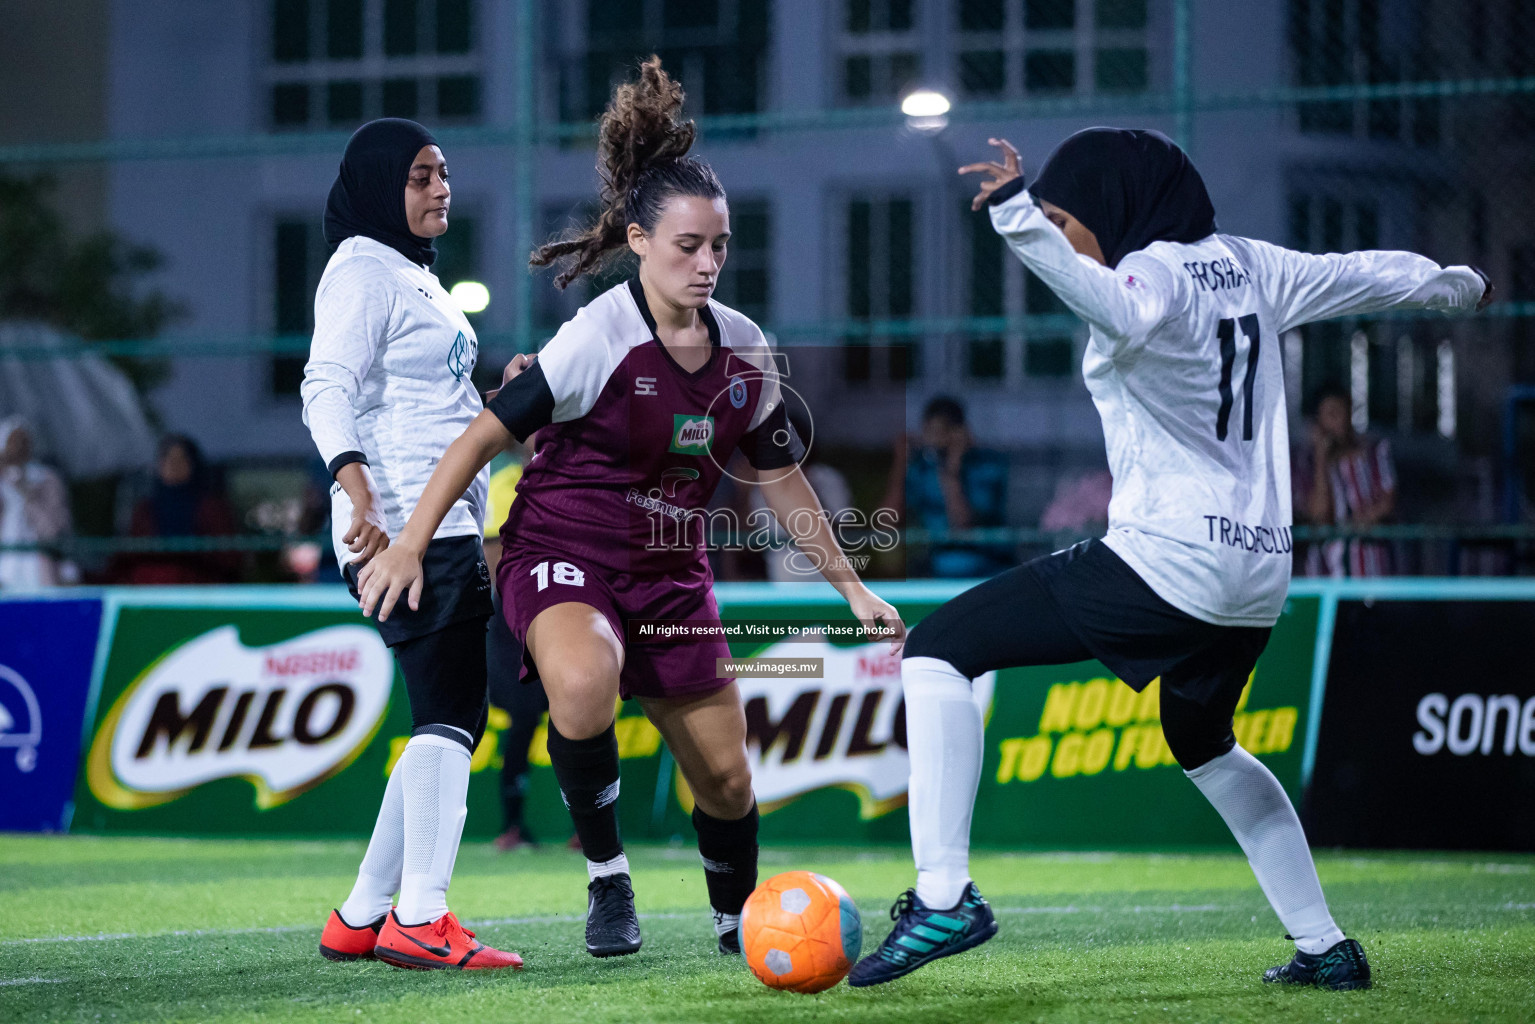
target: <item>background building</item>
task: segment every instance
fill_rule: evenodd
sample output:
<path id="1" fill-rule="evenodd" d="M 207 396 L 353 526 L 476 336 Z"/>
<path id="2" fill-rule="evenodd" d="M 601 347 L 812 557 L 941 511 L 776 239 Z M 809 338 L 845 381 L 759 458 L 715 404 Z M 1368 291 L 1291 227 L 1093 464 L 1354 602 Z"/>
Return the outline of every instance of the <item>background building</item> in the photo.
<path id="1" fill-rule="evenodd" d="M 1535 54 L 1518 0 L 1380 2 L 1376 0 L 635 0 L 259 0 L 103 0 L 78 12 L 102 38 L 98 48 L 41 32 L 32 41 L 84 63 L 74 104 L 53 123 L 11 112 L 0 128 L 13 141 L 106 138 L 88 147 L 11 147 L 89 181 L 78 207 L 167 257 L 154 284 L 185 304 L 188 315 L 171 329 L 172 373 L 148 396 L 166 426 L 194 432 L 217 460 L 305 460 L 312 455 L 296 397 L 315 286 L 327 258 L 319 217 L 347 132 L 386 113 L 417 118 L 439 132 L 455 176 L 454 219 L 437 268 L 444 281 L 483 280 L 493 299 L 477 321 L 483 371 L 541 342 L 597 285 L 555 293 L 548 274 L 525 273 L 526 248 L 589 213 L 595 192 L 593 119 L 638 58 L 656 51 L 685 84 L 706 155 L 730 191 L 735 232 L 719 298 L 750 313 L 798 353 L 793 369 L 830 444 L 882 452 L 932 394 L 961 394 L 978 437 L 1014 457 L 1013 519 L 1033 524 L 1061 474 L 1102 464 L 1101 432 L 1077 370 L 1086 331 L 1014 260 L 966 202 L 973 190 L 952 169 L 988 154 L 987 136 L 1012 138 L 1030 171 L 1069 132 L 1097 122 L 1157 126 L 1187 145 L 1208 181 L 1223 229 L 1317 251 L 1378 246 L 1416 249 L 1446 263 L 1477 262 L 1498 282 L 1505 315 L 1462 324 L 1427 318 L 1319 325 L 1286 338 L 1293 414 L 1323 381 L 1349 385 L 1360 425 L 1389 432 L 1426 482 L 1411 498 L 1433 514 L 1480 520 L 1503 514 L 1520 482 L 1509 456 L 1511 385 L 1535 380 L 1525 303 L 1535 296 Z M 897 108 L 914 88 L 941 90 L 955 104 L 942 130 L 914 130 Z M 35 22 L 54 5 L 22 3 Z"/>

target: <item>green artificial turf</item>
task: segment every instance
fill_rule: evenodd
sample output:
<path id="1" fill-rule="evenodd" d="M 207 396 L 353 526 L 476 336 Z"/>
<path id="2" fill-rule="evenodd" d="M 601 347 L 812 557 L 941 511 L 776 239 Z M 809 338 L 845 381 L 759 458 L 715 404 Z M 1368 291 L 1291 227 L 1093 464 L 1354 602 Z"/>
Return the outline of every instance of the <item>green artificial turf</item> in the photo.
<path id="1" fill-rule="evenodd" d="M 332 964 L 315 950 L 324 916 L 345 896 L 362 849 L 361 843 L 179 840 L 0 835 L 0 1021 L 508 1021 L 567 1024 L 603 1021 L 815 1022 L 1150 1021 L 1535 1021 L 1535 857 L 1513 855 L 1321 854 L 1318 867 L 1338 922 L 1366 946 L 1377 980 L 1371 992 L 1333 993 L 1262 985 L 1261 971 L 1289 956 L 1282 931 L 1239 854 L 981 854 L 973 868 L 1002 925 L 996 940 L 885 987 L 802 996 L 765 989 L 737 961 L 714 954 L 701 868 L 691 847 L 630 848 L 646 946 L 637 956 L 596 962 L 581 945 L 585 877 L 581 858 L 561 848 L 499 855 L 483 844 L 466 845 L 460 855 L 449 901 L 485 943 L 522 952 L 527 969 L 513 972 L 405 972 L 377 963 Z M 783 848 L 764 850 L 763 877 L 789 868 L 813 868 L 842 882 L 864 911 L 866 951 L 887 932 L 886 907 L 913 879 L 907 851 L 899 849 Z"/>

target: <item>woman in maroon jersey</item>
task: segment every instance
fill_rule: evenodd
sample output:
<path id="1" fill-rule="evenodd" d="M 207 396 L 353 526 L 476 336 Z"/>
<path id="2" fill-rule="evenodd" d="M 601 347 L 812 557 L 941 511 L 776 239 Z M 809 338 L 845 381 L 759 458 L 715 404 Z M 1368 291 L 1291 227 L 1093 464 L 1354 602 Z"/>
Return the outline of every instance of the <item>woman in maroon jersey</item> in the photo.
<path id="1" fill-rule="evenodd" d="M 542 431 L 504 529 L 498 584 L 508 622 L 544 682 L 550 703 L 549 756 L 589 864 L 587 948 L 595 957 L 631 954 L 642 944 L 617 822 L 619 763 L 614 726 L 615 697 L 636 697 L 666 741 L 696 799 L 694 818 L 721 952 L 739 952 L 739 910 L 756 883 L 758 819 L 747 756 L 745 715 L 735 681 L 717 673 L 717 660 L 731 656 L 723 637 L 666 643 L 627 642 L 626 627 L 649 619 L 718 625 L 700 516 L 737 448 L 755 468 L 764 500 L 861 621 L 899 642 L 905 631 L 896 610 L 862 585 L 831 533 L 818 500 L 796 464 L 805 451 L 788 418 L 768 343 L 750 319 L 711 300 L 730 234 L 725 191 L 706 162 L 686 156 L 695 135 L 692 122 L 678 123 L 683 93 L 653 58 L 642 66 L 639 82 L 619 86 L 600 126 L 603 213 L 589 230 L 536 251 L 534 265 L 567 261 L 556 283 L 563 288 L 626 247 L 639 257 L 638 276 L 600 295 L 568 321 L 535 359 L 518 357 L 504 387 L 443 457 L 403 533 L 362 571 L 363 610 L 386 618 L 402 594 L 413 608 L 423 587 L 419 557 L 439 518 L 508 439 Z"/>

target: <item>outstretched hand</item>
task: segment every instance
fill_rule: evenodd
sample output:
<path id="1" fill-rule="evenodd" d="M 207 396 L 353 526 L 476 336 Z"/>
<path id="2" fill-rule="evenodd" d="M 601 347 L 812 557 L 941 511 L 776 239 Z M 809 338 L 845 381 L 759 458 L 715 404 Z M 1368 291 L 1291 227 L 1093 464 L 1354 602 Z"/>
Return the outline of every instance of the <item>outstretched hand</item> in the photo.
<path id="1" fill-rule="evenodd" d="M 979 211 L 985 206 L 990 197 L 997 189 L 1022 175 L 1019 154 L 1015 147 L 1005 139 L 991 138 L 987 142 L 1003 151 L 1003 163 L 981 162 L 966 165 L 958 169 L 958 174 L 981 173 L 989 174 L 989 179 L 980 183 L 980 191 L 972 201 L 972 211 Z"/>

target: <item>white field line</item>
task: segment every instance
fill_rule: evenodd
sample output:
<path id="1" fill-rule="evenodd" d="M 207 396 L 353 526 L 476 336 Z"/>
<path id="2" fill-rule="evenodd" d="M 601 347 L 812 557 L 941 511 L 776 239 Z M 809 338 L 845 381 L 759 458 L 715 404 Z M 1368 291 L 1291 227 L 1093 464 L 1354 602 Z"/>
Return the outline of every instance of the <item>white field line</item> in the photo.
<path id="1" fill-rule="evenodd" d="M 91 935 L 46 937 L 0 940 L 0 946 L 7 946 L 46 943 L 95 942 L 168 937 L 204 937 L 261 934 L 284 934 L 319 930 L 315 925 L 299 925 L 222 929 L 201 929 L 177 930 L 141 934 L 129 933 L 102 933 Z M 582 920 L 582 916 L 571 914 L 481 919 L 463 922 L 471 927 L 516 925 L 555 924 Z M 707 914 L 659 913 L 642 913 L 637 916 L 642 920 L 665 920 L 696 916 L 707 921 Z"/>
<path id="2" fill-rule="evenodd" d="M 99 942 L 172 937 L 205 937 L 268 934 L 274 935 L 320 931 L 314 924 L 267 927 L 177 930 L 144 934 L 126 933 L 100 933 L 93 935 L 58 936 L 0 940 L 0 947 L 37 944 Z M 1100 906 L 1096 905 L 1018 906 L 993 906 L 994 912 L 1005 915 L 1136 914 L 1173 915 L 1191 913 L 1249 913 L 1252 908 L 1204 904 L 1175 904 L 1165 905 Z M 470 927 L 490 927 L 571 923 L 583 920 L 582 914 L 490 918 L 464 921 Z M 696 918 L 701 922 L 708 920 L 708 913 L 700 912 L 638 913 L 639 920 L 675 920 Z M 1516 912 L 1535 910 L 1535 903 L 1504 902 L 1489 909 Z M 860 907 L 864 919 L 877 920 L 885 916 L 886 907 Z M 5 981 L 0 984 L 18 984 L 24 981 Z"/>
<path id="3" fill-rule="evenodd" d="M 0 986 L 9 986 L 39 984 L 47 984 L 62 983 L 65 979 L 56 979 L 33 976 L 35 977 L 11 979 L 0 979 Z"/>
<path id="4" fill-rule="evenodd" d="M 285 934 L 318 930 L 313 924 L 299 925 L 220 929 L 191 929 L 141 934 L 129 933 L 100 933 L 93 935 L 61 936 L 0 940 L 0 946 L 59 943 L 100 942 L 169 937 L 207 937 L 264 934 Z M 1175 904 L 1165 907 L 1037 906 L 1018 907 L 994 906 L 995 912 L 1007 914 L 1152 913 L 1210 912 L 1231 909 L 1214 905 L 1184 906 Z M 471 927 L 488 927 L 569 923 L 583 920 L 583 916 L 573 914 L 509 917 L 469 920 L 464 923 Z M 641 913 L 637 915 L 640 920 L 708 919 L 707 913 Z M 885 915 L 886 907 L 867 907 L 860 910 L 867 917 L 877 918 Z"/>

